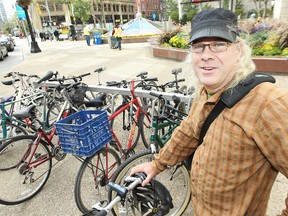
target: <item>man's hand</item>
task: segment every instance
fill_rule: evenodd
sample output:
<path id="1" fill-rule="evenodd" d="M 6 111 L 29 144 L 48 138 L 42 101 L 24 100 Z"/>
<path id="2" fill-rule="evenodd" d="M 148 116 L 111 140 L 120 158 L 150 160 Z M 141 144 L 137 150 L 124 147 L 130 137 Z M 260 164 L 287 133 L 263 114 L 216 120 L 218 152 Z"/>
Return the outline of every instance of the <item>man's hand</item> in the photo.
<path id="1" fill-rule="evenodd" d="M 130 175 L 132 175 L 136 173 L 140 173 L 142 172 L 146 174 L 147 176 L 147 178 L 142 182 L 142 186 L 144 186 L 149 183 L 152 179 L 157 173 L 153 168 L 153 162 L 146 162 L 144 163 L 143 163 L 139 165 L 138 165 L 131 169 Z"/>

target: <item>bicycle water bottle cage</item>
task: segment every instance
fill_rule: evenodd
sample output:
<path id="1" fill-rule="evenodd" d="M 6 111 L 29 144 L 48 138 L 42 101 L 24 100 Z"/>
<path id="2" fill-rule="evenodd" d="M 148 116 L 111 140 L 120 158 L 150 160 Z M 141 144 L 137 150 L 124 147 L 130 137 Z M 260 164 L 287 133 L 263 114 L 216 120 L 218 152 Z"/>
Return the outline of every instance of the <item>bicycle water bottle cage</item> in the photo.
<path id="1" fill-rule="evenodd" d="M 149 184 L 144 187 L 140 185 L 135 188 L 132 192 L 131 197 L 132 195 L 131 200 L 133 203 L 133 207 L 137 209 L 140 213 L 141 215 L 154 216 L 160 216 L 167 215 L 169 212 L 171 208 L 173 208 L 172 198 L 169 192 L 165 186 L 158 181 L 154 179 L 152 180 L 151 180 Z"/>

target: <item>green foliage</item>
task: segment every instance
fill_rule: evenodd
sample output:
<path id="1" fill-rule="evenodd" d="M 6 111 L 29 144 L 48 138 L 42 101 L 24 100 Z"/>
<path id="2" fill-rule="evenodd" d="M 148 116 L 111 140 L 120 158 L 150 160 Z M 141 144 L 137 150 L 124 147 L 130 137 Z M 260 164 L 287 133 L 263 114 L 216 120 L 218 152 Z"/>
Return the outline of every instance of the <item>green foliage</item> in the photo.
<path id="1" fill-rule="evenodd" d="M 75 1 L 74 6 L 74 12 L 75 16 L 80 18 L 82 22 L 82 23 L 86 23 L 89 19 L 90 15 L 91 4 L 89 0 L 77 0 L 79 1 Z"/>
<path id="2" fill-rule="evenodd" d="M 163 44 L 168 43 L 169 45 L 169 40 L 173 37 L 178 33 L 180 32 L 177 30 L 175 31 L 163 32 L 165 33 L 161 34 L 158 40 L 158 44 L 162 46 Z"/>
<path id="3" fill-rule="evenodd" d="M 187 49 L 188 47 L 187 42 L 188 44 L 188 39 L 186 34 L 180 33 L 178 33 L 169 40 L 169 44 L 173 47 L 178 48 Z"/>
<path id="4" fill-rule="evenodd" d="M 33 0 L 16 0 L 16 4 L 23 8 L 24 8 L 30 5 L 32 1 Z"/>
<path id="5" fill-rule="evenodd" d="M 282 51 L 281 55 L 284 56 L 288 56 L 288 47 L 287 47 Z"/>

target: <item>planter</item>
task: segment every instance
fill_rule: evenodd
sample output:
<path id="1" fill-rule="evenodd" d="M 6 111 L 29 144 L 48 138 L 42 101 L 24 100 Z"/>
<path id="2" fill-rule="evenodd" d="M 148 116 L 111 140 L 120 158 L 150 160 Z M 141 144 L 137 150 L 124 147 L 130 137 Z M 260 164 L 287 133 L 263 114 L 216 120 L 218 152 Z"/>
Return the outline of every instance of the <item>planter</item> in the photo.
<path id="1" fill-rule="evenodd" d="M 253 60 L 256 65 L 256 71 L 260 72 L 275 73 L 288 73 L 288 57 L 252 57 Z M 153 56 L 156 57 L 172 59 L 174 60 L 181 61 L 185 60 L 188 54 L 188 51 L 177 49 L 169 48 L 153 47 Z"/>
<path id="2" fill-rule="evenodd" d="M 174 60 L 181 61 L 185 60 L 188 54 L 188 51 L 183 50 L 179 49 L 164 48 L 158 47 L 153 47 L 153 56 L 156 57 L 172 59 Z"/>
<path id="3" fill-rule="evenodd" d="M 263 72 L 269 72 L 284 73 L 288 73 L 288 58 L 282 57 L 252 57 L 253 60 L 256 65 L 256 71 Z"/>

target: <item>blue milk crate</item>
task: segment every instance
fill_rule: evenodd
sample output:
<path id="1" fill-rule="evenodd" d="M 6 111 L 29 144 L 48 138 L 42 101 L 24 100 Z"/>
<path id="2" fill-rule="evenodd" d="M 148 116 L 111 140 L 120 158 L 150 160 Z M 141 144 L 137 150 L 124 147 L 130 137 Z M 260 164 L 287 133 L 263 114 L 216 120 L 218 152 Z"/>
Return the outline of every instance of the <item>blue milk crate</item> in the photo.
<path id="1" fill-rule="evenodd" d="M 107 113 L 106 111 L 98 110 L 83 110 L 69 116 L 55 123 L 61 146 L 64 153 L 76 155 L 81 156 L 89 157 L 100 149 L 112 139 L 111 131 Z"/>

